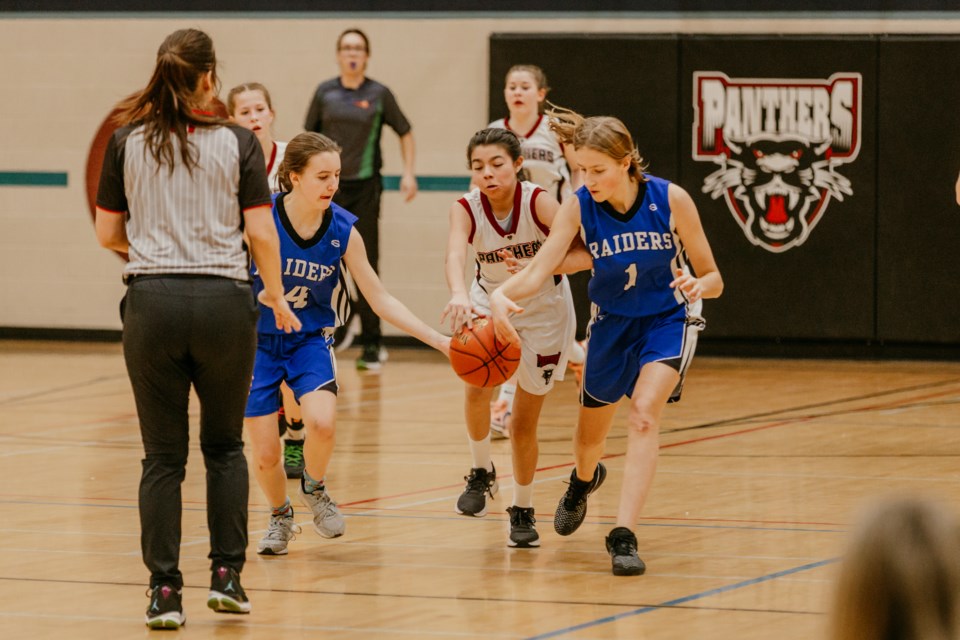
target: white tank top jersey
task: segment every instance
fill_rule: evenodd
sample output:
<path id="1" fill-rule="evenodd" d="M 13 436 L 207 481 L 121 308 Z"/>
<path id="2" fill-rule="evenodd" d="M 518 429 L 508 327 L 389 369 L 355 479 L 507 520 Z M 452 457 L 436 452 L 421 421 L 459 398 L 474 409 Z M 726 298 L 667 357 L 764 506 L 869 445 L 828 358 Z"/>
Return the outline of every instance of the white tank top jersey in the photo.
<path id="1" fill-rule="evenodd" d="M 274 141 L 273 151 L 270 158 L 267 159 L 267 173 L 268 183 L 273 194 L 282 191 L 278 178 L 278 169 L 283 159 L 287 142 Z"/>
<path id="2" fill-rule="evenodd" d="M 475 188 L 458 200 L 470 217 L 471 229 L 468 240 L 476 253 L 476 280 L 488 296 L 510 276 L 505 264 L 497 253 L 500 249 L 507 248 L 519 259 L 530 259 L 538 252 L 550 229 L 537 218 L 535 199 L 542 190 L 538 185 L 525 181 L 517 184 L 508 229 L 503 229 L 495 218 L 489 201 L 479 188 Z M 541 292 L 553 289 L 556 285 L 553 278 L 547 278 L 541 288 Z"/>
<path id="3" fill-rule="evenodd" d="M 548 119 L 541 114 L 533 128 L 526 132 L 517 131 L 511 128 L 509 118 L 500 119 L 490 123 L 489 128 L 503 128 L 511 131 L 519 137 L 524 161 L 523 167 L 531 182 L 540 186 L 561 202 L 572 194 L 570 174 L 564 155 L 563 148 L 556 135 L 549 127 Z"/>

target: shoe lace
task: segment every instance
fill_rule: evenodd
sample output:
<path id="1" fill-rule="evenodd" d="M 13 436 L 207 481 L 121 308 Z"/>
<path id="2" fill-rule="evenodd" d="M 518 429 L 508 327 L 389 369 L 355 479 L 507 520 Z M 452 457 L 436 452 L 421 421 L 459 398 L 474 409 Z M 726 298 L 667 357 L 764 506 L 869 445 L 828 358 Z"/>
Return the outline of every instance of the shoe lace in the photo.
<path id="1" fill-rule="evenodd" d="M 293 445 L 291 446 L 284 446 L 284 464 L 287 466 L 299 466 L 303 464 L 304 460 L 303 448 L 302 445 Z"/>
<path id="2" fill-rule="evenodd" d="M 271 516 L 267 532 L 265 538 L 273 540 L 294 540 L 297 534 L 301 532 L 301 528 L 292 519 L 292 517 L 278 516 Z"/>
<path id="3" fill-rule="evenodd" d="M 322 516 L 335 515 L 337 503 L 328 495 L 325 490 L 317 494 L 320 509 Z"/>
<path id="4" fill-rule="evenodd" d="M 531 508 L 525 508 L 513 507 L 510 511 L 510 522 L 512 527 L 532 528 L 536 521 L 533 509 Z"/>
<path id="5" fill-rule="evenodd" d="M 492 487 L 493 481 L 490 473 L 483 469 L 472 469 L 469 475 L 464 477 L 466 484 L 465 492 L 489 493 L 492 499 Z"/>
<path id="6" fill-rule="evenodd" d="M 610 544 L 615 556 L 631 556 L 636 554 L 637 552 L 636 544 L 629 537 L 623 536 L 612 537 Z"/>
<path id="7" fill-rule="evenodd" d="M 576 506 L 584 497 L 587 493 L 591 483 L 571 482 L 567 482 L 568 486 L 563 498 L 564 507 L 568 510 L 573 510 Z"/>

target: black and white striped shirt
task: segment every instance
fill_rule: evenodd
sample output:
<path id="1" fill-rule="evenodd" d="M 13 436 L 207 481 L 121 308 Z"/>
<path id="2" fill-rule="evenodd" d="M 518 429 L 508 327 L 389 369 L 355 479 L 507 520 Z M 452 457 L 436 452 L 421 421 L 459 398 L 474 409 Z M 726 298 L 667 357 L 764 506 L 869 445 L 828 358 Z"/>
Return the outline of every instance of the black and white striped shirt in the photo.
<path id="1" fill-rule="evenodd" d="M 97 198 L 97 206 L 111 212 L 128 215 L 126 229 L 129 246 L 129 259 L 124 275 L 175 274 L 211 275 L 249 281 L 248 259 L 242 240 L 242 211 L 272 203 L 261 146 L 251 131 L 231 125 L 190 128 L 189 139 L 199 161 L 191 174 L 181 162 L 178 140 L 173 136 L 175 164 L 173 171 L 166 165 L 159 167 L 146 146 L 144 126 L 135 124 L 118 129 L 111 138 L 105 154 Z"/>

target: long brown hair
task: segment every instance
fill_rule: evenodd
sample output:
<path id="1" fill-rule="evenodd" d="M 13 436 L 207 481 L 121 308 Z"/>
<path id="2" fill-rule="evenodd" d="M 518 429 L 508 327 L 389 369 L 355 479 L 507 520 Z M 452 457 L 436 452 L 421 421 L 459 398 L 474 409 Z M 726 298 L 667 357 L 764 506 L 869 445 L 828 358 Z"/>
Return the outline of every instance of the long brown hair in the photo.
<path id="1" fill-rule="evenodd" d="M 312 132 L 305 132 L 299 134 L 289 141 L 285 150 L 283 159 L 278 169 L 278 178 L 282 191 L 290 192 L 293 186 L 289 176 L 290 173 L 302 173 L 313 156 L 326 152 L 340 153 L 341 147 L 334 141 L 323 134 Z"/>
<path id="2" fill-rule="evenodd" d="M 960 635 L 960 522 L 950 507 L 911 495 L 884 499 L 874 504 L 860 520 L 850 538 L 836 587 L 833 610 L 831 636 L 833 640 L 956 640 Z"/>
<path id="3" fill-rule="evenodd" d="M 628 174 L 639 181 L 645 182 L 646 165 L 634 143 L 628 129 L 622 121 L 612 116 L 585 117 L 571 110 L 550 104 L 546 114 L 549 118 L 549 126 L 558 136 L 563 144 L 572 144 L 574 149 L 587 148 L 603 153 L 618 161 L 627 158 L 631 159 Z"/>
<path id="4" fill-rule="evenodd" d="M 203 75 L 211 71 L 215 88 L 219 89 L 219 81 L 216 74 L 216 59 L 212 39 L 205 33 L 196 29 L 183 29 L 170 34 L 159 47 L 153 75 L 145 88 L 119 103 L 117 121 L 122 125 L 138 122 L 144 124 L 147 147 L 158 166 L 166 164 L 172 172 L 176 160 L 172 134 L 179 142 L 180 159 L 190 172 L 197 165 L 197 159 L 187 134 L 190 126 L 207 126 L 224 122 L 218 117 L 201 111 L 209 105 L 199 103 L 197 92 Z"/>

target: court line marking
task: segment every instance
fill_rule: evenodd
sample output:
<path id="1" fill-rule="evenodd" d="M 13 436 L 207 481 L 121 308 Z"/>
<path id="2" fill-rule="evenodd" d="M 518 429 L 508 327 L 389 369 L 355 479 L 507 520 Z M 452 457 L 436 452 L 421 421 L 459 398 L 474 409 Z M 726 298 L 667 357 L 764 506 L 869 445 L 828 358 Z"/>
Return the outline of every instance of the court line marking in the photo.
<path id="1" fill-rule="evenodd" d="M 525 640 L 540 640 L 557 637 L 578 631 L 614 622 L 627 618 L 667 608 L 671 608 L 682 604 L 777 579 L 786 576 L 822 567 L 837 562 L 840 558 L 822 560 L 758 577 L 745 580 L 732 584 L 684 596 L 655 605 L 641 607 L 634 610 L 597 619 L 576 625 L 529 637 Z"/>

